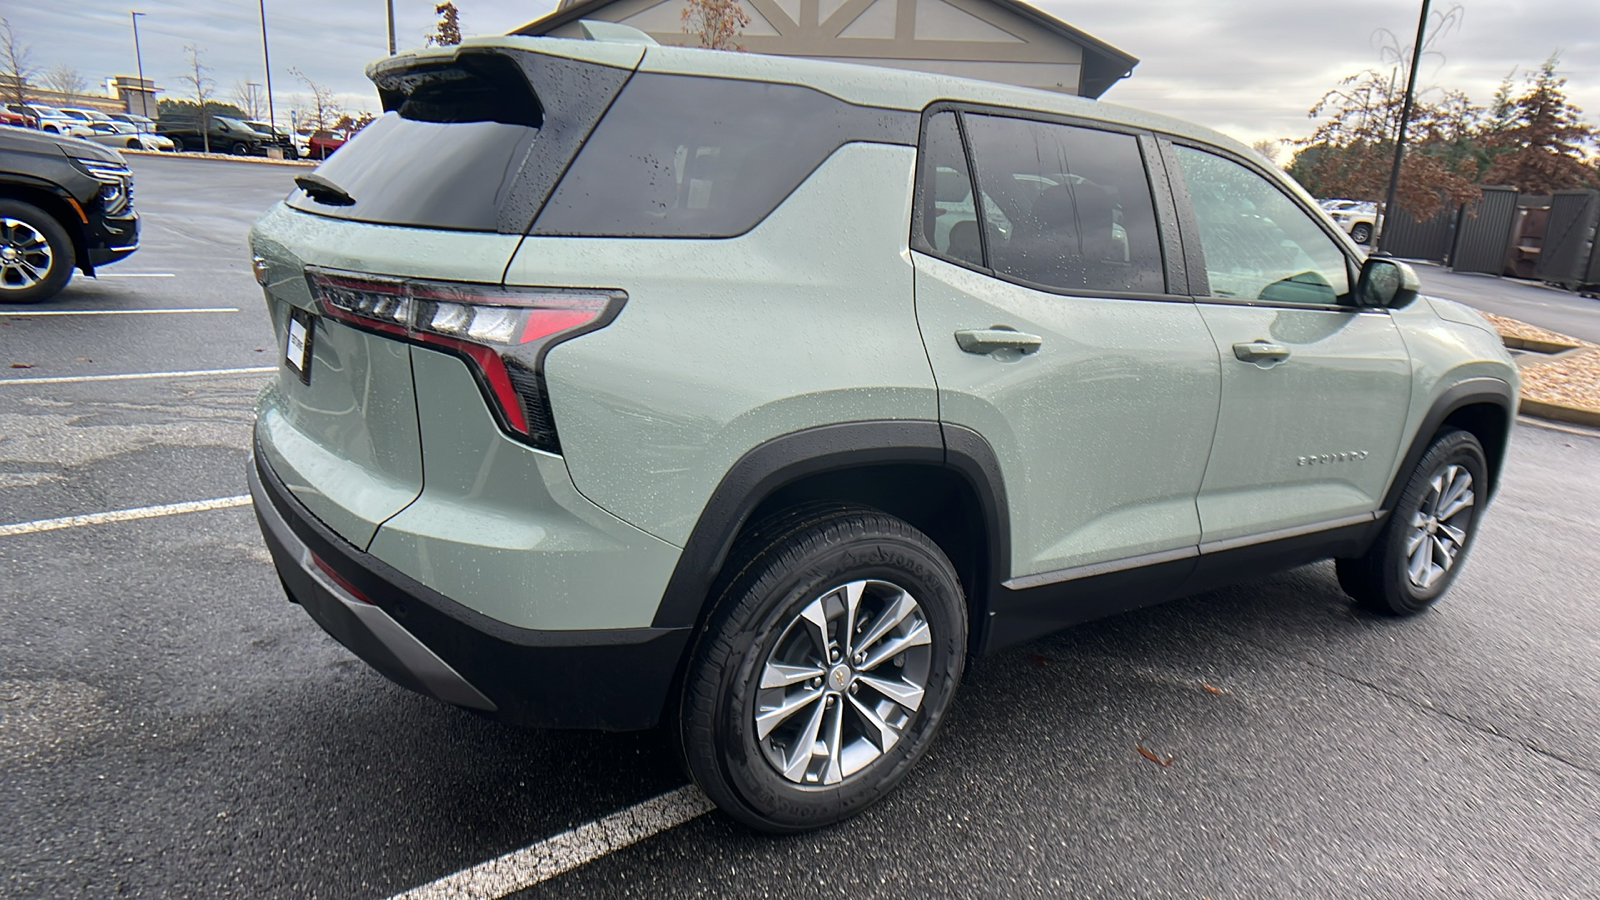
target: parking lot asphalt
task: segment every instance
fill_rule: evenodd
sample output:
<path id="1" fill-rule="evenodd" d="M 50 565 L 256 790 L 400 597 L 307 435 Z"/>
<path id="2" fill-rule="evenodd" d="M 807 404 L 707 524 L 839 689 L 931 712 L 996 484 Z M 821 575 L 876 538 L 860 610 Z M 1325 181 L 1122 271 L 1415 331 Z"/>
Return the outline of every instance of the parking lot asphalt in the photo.
<path id="1" fill-rule="evenodd" d="M 1592 897 L 1600 820 L 1600 435 L 1518 426 L 1502 486 L 1460 580 L 1437 610 L 1400 622 L 1354 611 L 1325 563 L 1077 628 L 975 664 L 937 744 L 896 794 L 858 818 L 818 833 L 778 839 L 748 833 L 713 811 L 527 888 L 526 897 Z M 621 735 L 516 731 L 406 692 L 373 673 L 285 600 L 247 506 L 0 536 L 0 897 L 386 897 L 584 825 L 685 784 L 665 731 Z M 293 168 L 143 157 L 134 160 L 145 247 L 112 269 L 98 283 L 81 278 L 42 310 L 235 309 L 239 312 L 0 317 L 0 525 L 244 494 L 251 402 L 268 373 L 250 371 L 126 380 L 11 381 L 276 366 L 276 355 L 242 239 L 251 218 L 288 190 Z"/>
<path id="2" fill-rule="evenodd" d="M 1524 321 L 1556 332 L 1600 344 L 1600 300 L 1536 283 L 1506 279 L 1478 273 L 1458 273 L 1430 263 L 1414 263 L 1425 292 L 1460 301 L 1480 310 Z"/>

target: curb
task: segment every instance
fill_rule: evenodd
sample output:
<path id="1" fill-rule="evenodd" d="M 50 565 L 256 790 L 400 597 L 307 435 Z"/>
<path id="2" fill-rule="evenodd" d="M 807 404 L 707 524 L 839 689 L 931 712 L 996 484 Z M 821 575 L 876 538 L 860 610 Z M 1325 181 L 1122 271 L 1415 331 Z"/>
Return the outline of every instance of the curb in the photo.
<path id="1" fill-rule="evenodd" d="M 1501 338 L 1503 345 L 1509 348 L 1549 354 L 1558 354 L 1567 350 L 1580 349 L 1584 345 L 1510 336 L 1502 334 Z"/>
<path id="2" fill-rule="evenodd" d="M 1524 395 L 1519 398 L 1518 414 L 1546 420 L 1596 428 L 1600 428 L 1600 411 L 1530 398 Z M 1506 348 L 1548 354 L 1545 358 L 1520 357 L 1516 359 L 1518 370 L 1554 361 L 1569 354 L 1591 350 L 1589 346 L 1519 337 L 1500 334 L 1502 342 Z"/>
<path id="3" fill-rule="evenodd" d="M 154 151 L 117 148 L 119 153 L 142 156 L 150 156 L 175 159 L 182 158 L 280 166 L 314 167 L 319 161 L 280 160 L 263 157 L 241 156 L 237 155 L 186 151 Z"/>
<path id="4" fill-rule="evenodd" d="M 1520 399 L 1519 410 L 1521 414 L 1538 418 L 1595 428 L 1600 428 L 1600 412 L 1591 410 L 1531 399 L 1524 397 Z"/>

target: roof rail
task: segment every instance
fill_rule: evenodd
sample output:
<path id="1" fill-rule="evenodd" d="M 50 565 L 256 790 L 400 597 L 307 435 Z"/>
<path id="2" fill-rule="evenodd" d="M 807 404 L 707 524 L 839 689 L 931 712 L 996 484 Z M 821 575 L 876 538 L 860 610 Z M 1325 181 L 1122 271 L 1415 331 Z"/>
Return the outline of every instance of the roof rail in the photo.
<path id="1" fill-rule="evenodd" d="M 578 22 L 586 40 L 604 42 L 658 46 L 658 42 L 641 30 L 627 25 L 613 22 L 585 19 Z"/>

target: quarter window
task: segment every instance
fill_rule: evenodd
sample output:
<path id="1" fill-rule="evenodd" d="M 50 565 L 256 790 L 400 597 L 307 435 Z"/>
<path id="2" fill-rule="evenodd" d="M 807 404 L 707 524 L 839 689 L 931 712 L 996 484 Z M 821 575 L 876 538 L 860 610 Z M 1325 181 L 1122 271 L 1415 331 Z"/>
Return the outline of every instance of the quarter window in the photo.
<path id="1" fill-rule="evenodd" d="M 1349 301 L 1350 281 L 1346 255 L 1306 212 L 1266 178 L 1241 165 L 1211 153 L 1180 146 L 1175 148 L 1198 228 L 1211 296 L 1303 305 L 1332 305 Z"/>
<path id="2" fill-rule="evenodd" d="M 919 153 L 920 164 L 917 220 L 920 228 L 920 248 L 956 261 L 982 266 L 981 242 L 972 191 L 972 183 L 954 112 L 943 112 L 930 117 Z"/>
<path id="3" fill-rule="evenodd" d="M 1134 136 L 1086 128 L 990 115 L 967 115 L 966 122 L 985 213 L 983 217 L 990 267 L 998 274 L 1050 288 L 1081 293 L 1119 292 L 1160 293 L 1166 290 L 1160 242 L 1147 174 L 1138 141 Z"/>
<path id="4" fill-rule="evenodd" d="M 535 223 L 533 234 L 554 235 L 662 237 L 728 237 L 744 233 L 760 222 L 840 146 L 851 141 L 913 142 L 916 119 L 912 114 L 855 106 L 810 88 L 787 84 L 653 73 L 636 74 L 594 131 Z"/>

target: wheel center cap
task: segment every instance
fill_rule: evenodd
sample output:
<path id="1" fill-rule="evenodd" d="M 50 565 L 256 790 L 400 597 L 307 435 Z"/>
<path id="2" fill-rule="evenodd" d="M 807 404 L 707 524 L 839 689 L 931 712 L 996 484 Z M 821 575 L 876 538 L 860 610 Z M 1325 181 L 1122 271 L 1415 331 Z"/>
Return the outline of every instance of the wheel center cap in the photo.
<path id="1" fill-rule="evenodd" d="M 837 691 L 842 691 L 848 686 L 851 678 L 851 670 L 847 665 L 842 664 L 832 667 L 827 676 L 828 685 L 831 689 Z"/>
<path id="2" fill-rule="evenodd" d="M 15 261 L 18 256 L 17 251 L 12 247 L 8 246 L 1 250 L 0 251 L 0 257 L 9 262 Z"/>

